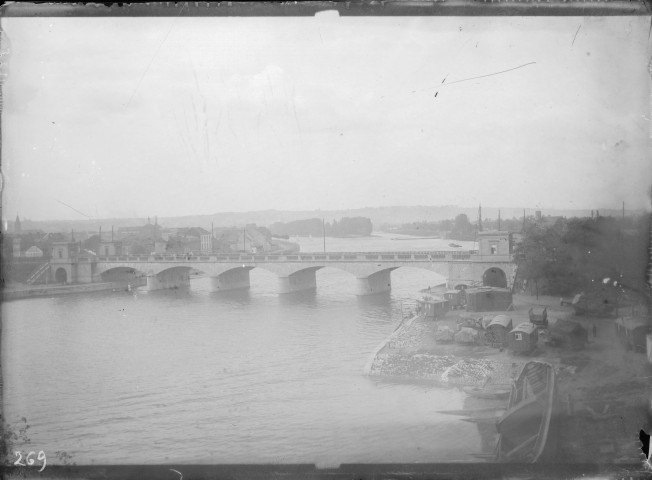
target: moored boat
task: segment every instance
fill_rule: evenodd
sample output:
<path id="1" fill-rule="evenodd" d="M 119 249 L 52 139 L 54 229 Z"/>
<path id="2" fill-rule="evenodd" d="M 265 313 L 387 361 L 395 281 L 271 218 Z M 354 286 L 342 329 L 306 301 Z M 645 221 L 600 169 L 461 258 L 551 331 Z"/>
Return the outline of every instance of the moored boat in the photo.
<path id="1" fill-rule="evenodd" d="M 466 387 L 462 390 L 469 395 L 480 398 L 489 399 L 497 399 L 506 398 L 510 395 L 511 391 L 509 387 L 501 386 L 493 386 L 489 387 Z"/>
<path id="2" fill-rule="evenodd" d="M 548 445 L 554 408 L 555 390 L 555 372 L 551 365 L 541 362 L 527 362 L 512 387 L 506 413 L 498 420 L 496 425 L 499 435 L 498 443 L 496 449 L 496 461 L 503 462 L 535 463 L 542 461 Z"/>

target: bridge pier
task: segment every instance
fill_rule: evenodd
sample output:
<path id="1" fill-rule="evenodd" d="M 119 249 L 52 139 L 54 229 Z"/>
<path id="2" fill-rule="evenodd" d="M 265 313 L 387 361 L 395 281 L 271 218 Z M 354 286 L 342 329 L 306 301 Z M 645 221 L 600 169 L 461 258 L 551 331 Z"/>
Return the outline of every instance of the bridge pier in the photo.
<path id="1" fill-rule="evenodd" d="M 385 292 L 391 290 L 391 269 L 388 269 L 377 272 L 366 277 L 357 277 L 358 288 L 357 295 L 361 296 L 366 295 L 370 295 Z"/>
<path id="2" fill-rule="evenodd" d="M 316 289 L 316 270 L 321 267 L 314 267 L 312 268 L 308 268 L 294 273 L 287 276 L 279 276 L 279 293 L 285 294 L 286 293 L 291 293 Z"/>
<path id="3" fill-rule="evenodd" d="M 190 285 L 189 276 L 189 270 L 185 269 L 181 270 L 165 271 L 158 274 L 147 276 L 147 290 L 150 291 L 175 288 L 188 286 Z"/>
<path id="4" fill-rule="evenodd" d="M 238 268 L 227 271 L 217 276 L 211 278 L 212 291 L 227 291 L 237 289 L 243 289 L 250 288 L 250 273 L 251 267 L 247 268 Z"/>

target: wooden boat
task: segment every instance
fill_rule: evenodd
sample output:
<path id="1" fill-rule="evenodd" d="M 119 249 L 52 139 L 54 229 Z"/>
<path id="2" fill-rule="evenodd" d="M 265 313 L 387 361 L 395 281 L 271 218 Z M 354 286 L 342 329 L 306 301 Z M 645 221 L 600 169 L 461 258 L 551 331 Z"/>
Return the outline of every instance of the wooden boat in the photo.
<path id="1" fill-rule="evenodd" d="M 555 397 L 555 372 L 551 365 L 540 362 L 528 362 L 524 367 L 512 387 L 506 413 L 497 421 L 496 425 L 499 435 L 495 459 L 499 462 L 536 463 L 543 459 L 549 437 Z"/>
<path id="2" fill-rule="evenodd" d="M 510 394 L 512 390 L 508 387 L 495 385 L 497 386 L 481 387 L 467 387 L 463 388 L 463 391 L 468 394 L 475 397 L 487 399 L 496 399 L 507 398 Z"/>

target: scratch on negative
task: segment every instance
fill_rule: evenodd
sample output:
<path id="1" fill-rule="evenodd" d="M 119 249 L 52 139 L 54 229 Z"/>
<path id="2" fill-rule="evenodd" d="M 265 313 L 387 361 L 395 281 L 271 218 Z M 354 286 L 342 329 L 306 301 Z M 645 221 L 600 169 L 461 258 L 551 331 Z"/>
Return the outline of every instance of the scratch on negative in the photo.
<path id="1" fill-rule="evenodd" d="M 146 75 L 162 46 L 165 42 L 171 31 L 174 25 L 174 20 L 170 26 L 165 36 L 162 40 L 143 73 L 139 79 L 136 86 L 125 107 L 125 108 L 129 106 L 139 88 L 142 81 Z M 177 15 L 177 19 L 187 4 L 184 3 L 181 7 Z"/>
<path id="2" fill-rule="evenodd" d="M 581 23 L 578 27 L 578 28 L 574 36 L 571 46 L 573 46 L 579 31 L 581 27 Z"/>
<path id="3" fill-rule="evenodd" d="M 525 64 L 505 70 L 488 74 L 468 78 L 454 81 L 434 88 L 446 87 L 454 84 L 472 80 L 491 76 L 509 72 L 529 65 L 537 63 L 535 62 L 530 62 Z"/>
<path id="4" fill-rule="evenodd" d="M 522 68 L 529 65 L 536 64 L 536 62 L 530 62 L 525 64 L 505 70 L 488 74 L 467 78 L 458 80 L 444 84 L 440 84 L 439 86 L 435 87 L 431 87 L 426 89 L 416 90 L 411 91 L 410 93 L 414 93 L 426 91 L 436 88 L 438 89 L 443 87 L 447 87 L 457 83 L 478 79 L 500 74 L 509 72 L 518 69 Z"/>

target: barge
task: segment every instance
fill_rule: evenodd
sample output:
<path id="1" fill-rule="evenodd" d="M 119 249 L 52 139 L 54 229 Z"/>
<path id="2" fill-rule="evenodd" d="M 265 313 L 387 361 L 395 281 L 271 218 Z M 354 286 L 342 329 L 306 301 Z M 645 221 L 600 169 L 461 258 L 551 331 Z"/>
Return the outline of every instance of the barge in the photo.
<path id="1" fill-rule="evenodd" d="M 533 361 L 525 364 L 518 377 L 513 384 L 509 399 L 506 413 L 498 420 L 496 425 L 499 435 L 495 456 L 497 462 L 535 463 L 543 461 L 550 455 L 555 443 L 551 436 L 553 417 L 555 410 L 555 394 L 556 378 L 554 368 L 546 363 Z"/>

